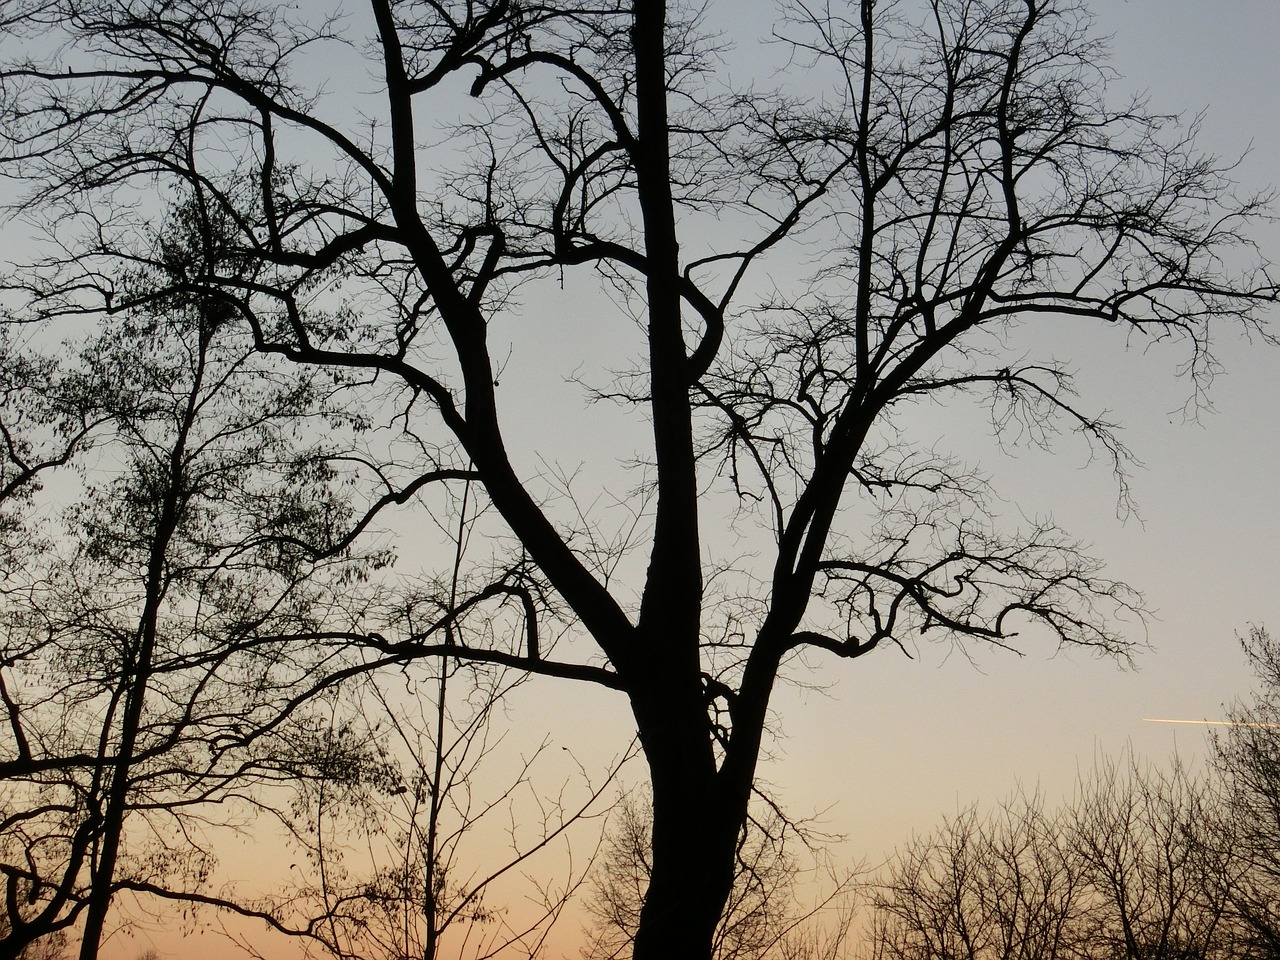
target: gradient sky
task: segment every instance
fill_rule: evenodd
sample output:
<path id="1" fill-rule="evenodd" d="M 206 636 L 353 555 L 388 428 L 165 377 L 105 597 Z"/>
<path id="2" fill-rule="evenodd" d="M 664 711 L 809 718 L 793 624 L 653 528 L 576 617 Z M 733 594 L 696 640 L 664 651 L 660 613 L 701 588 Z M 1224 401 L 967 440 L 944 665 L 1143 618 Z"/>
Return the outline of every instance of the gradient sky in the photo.
<path id="1" fill-rule="evenodd" d="M 1226 369 L 1210 393 L 1214 409 L 1187 423 L 1182 412 L 1191 388 L 1173 375 L 1180 358 L 1174 351 L 1125 352 L 1122 338 L 1092 331 L 1063 333 L 1051 352 L 1064 359 L 1079 359 L 1081 393 L 1091 409 L 1109 408 L 1124 427 L 1123 437 L 1143 464 L 1131 480 L 1142 518 L 1116 519 L 1116 488 L 1103 464 L 1086 470 L 1087 450 L 1067 440 L 1054 455 L 1024 450 L 1013 460 L 1001 458 L 978 418 L 971 443 L 949 434 L 952 448 L 996 474 L 998 489 L 1029 516 L 1052 516 L 1108 562 L 1108 573 L 1143 590 L 1155 614 L 1134 671 L 1088 654 L 1029 646 L 1024 657 L 978 650 L 972 663 L 957 651 L 921 645 L 914 661 L 889 648 L 852 663 L 823 662 L 815 679 L 831 685 L 824 693 L 783 689 L 775 704 L 783 739 L 762 775 L 798 816 L 820 812 L 828 830 L 847 836 L 841 858 L 876 862 L 913 831 L 929 831 L 942 816 L 974 801 L 997 802 L 1021 783 L 1055 797 L 1069 791 L 1078 771 L 1127 746 L 1152 759 L 1203 752 L 1201 728 L 1144 723 L 1145 717 L 1217 718 L 1224 702 L 1247 692 L 1250 678 L 1234 636 L 1256 622 L 1280 629 L 1280 512 L 1275 491 L 1280 468 L 1280 351 L 1224 333 L 1217 347 Z M 1190 116 L 1205 110 L 1201 146 L 1226 158 L 1251 150 L 1237 171 L 1244 192 L 1280 180 L 1280 85 L 1273 59 L 1280 40 L 1280 5 L 1271 0 L 1093 0 L 1100 32 L 1113 35 L 1117 93 L 1147 90 L 1153 109 Z M 550 733 L 589 763 L 614 755 L 631 735 L 625 700 L 617 694 L 542 679 L 527 687 L 513 709 L 522 726 Z M 586 329 L 564 335 L 576 348 L 544 359 L 570 377 L 595 348 Z M 1280 259 L 1280 230 L 1269 228 L 1257 234 L 1274 259 Z M 116 941 L 120 957 L 134 956 L 144 940 Z M 192 956 L 230 955 L 202 944 Z M 767 10 L 762 0 L 751 0 L 750 11 Z"/>
<path id="2" fill-rule="evenodd" d="M 1202 719 L 1222 716 L 1222 704 L 1248 691 L 1250 676 L 1235 637 L 1253 623 L 1280 625 L 1280 509 L 1273 491 L 1280 466 L 1280 350 L 1223 330 L 1215 348 L 1227 371 L 1211 387 L 1211 409 L 1190 422 L 1184 413 L 1191 386 L 1175 374 L 1182 357 L 1176 350 L 1126 350 L 1123 336 L 1092 327 L 1058 331 L 1052 343 L 1042 328 L 1026 335 L 1027 346 L 1075 363 L 1086 408 L 1110 410 L 1123 427 L 1122 437 L 1142 463 L 1130 479 L 1141 516 L 1116 519 L 1116 487 L 1104 463 L 1087 468 L 1088 450 L 1067 438 L 1053 454 L 1021 450 L 1014 459 L 1000 455 L 981 417 L 969 419 L 972 438 L 958 437 L 946 423 L 948 447 L 994 474 L 997 489 L 1028 516 L 1051 516 L 1108 563 L 1107 573 L 1142 590 L 1154 614 L 1133 670 L 1087 653 L 1027 645 L 1025 657 L 975 648 L 974 662 L 945 647 L 921 646 L 912 661 L 891 647 L 851 663 L 822 662 L 813 679 L 830 687 L 823 693 L 783 689 L 775 703 L 782 735 L 777 758 L 761 772 L 799 815 L 821 811 L 830 830 L 846 835 L 849 858 L 876 860 L 912 832 L 930 829 L 942 815 L 974 801 L 997 802 L 1020 784 L 1057 796 L 1070 791 L 1078 769 L 1089 769 L 1097 753 L 1113 754 L 1128 746 L 1153 760 L 1203 752 L 1202 728 L 1144 723 L 1147 717 Z M 1234 0 L 1209 5 L 1187 0 L 1094 0 L 1098 30 L 1113 37 L 1116 100 L 1146 90 L 1153 110 L 1191 117 L 1204 110 L 1201 148 L 1227 158 L 1249 151 L 1236 172 L 1243 193 L 1275 182 L 1280 154 L 1280 82 L 1274 70 L 1274 51 L 1280 38 L 1280 4 Z M 531 694 L 531 707 L 566 731 L 617 729 L 611 751 L 631 729 L 621 696 L 569 690 L 551 680 Z M 587 325 L 569 332 L 557 349 L 564 376 L 579 372 L 595 351 L 609 348 Z M 1280 259 L 1280 230 L 1266 224 L 1254 233 L 1274 259 Z"/>

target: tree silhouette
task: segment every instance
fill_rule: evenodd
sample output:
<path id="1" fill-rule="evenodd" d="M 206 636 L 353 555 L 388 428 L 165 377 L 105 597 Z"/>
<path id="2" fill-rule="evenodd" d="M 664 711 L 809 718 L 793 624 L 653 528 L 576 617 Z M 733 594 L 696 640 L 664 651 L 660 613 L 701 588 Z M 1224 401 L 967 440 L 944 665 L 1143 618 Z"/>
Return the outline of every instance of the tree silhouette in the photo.
<path id="1" fill-rule="evenodd" d="M 325 395 L 308 372 L 265 361 L 217 302 L 156 292 L 191 255 L 180 229 L 164 238 L 168 269 L 124 277 L 136 306 L 100 332 L 72 345 L 47 393 L 65 407 L 76 401 L 81 419 L 72 433 L 51 419 L 64 453 L 40 462 L 63 465 L 78 448 L 82 493 L 61 515 L 45 516 L 43 550 L 30 549 L 21 568 L 5 571 L 3 695 L 11 744 L 0 763 L 0 871 L 5 879 L 5 956 L 82 921 L 81 957 L 96 957 L 113 900 L 121 889 L 197 882 L 213 860 L 200 831 L 239 790 L 268 774 L 270 759 L 250 732 L 288 714 L 288 694 L 278 687 L 301 675 L 314 684 L 325 670 L 324 659 L 277 640 L 281 634 L 314 633 L 314 618 L 337 607 L 328 591 L 375 561 L 343 550 L 334 537 L 352 512 L 336 490 L 333 446 L 294 442 L 298 428 L 321 419 L 336 432 L 343 416 L 325 411 Z M 91 460 L 84 448 L 86 436 L 96 442 Z"/>
<path id="2" fill-rule="evenodd" d="M 1241 641 L 1260 687 L 1250 701 L 1235 705 L 1229 715 L 1233 724 L 1223 735 L 1214 737 L 1215 766 L 1225 781 L 1229 800 L 1228 825 L 1220 844 L 1243 863 L 1239 875 L 1229 887 L 1230 904 L 1243 922 L 1247 941 L 1260 957 L 1280 956 L 1280 827 L 1280 645 L 1266 629 L 1255 625 Z"/>
<path id="3" fill-rule="evenodd" d="M 1175 759 L 1166 771 L 1129 757 L 1102 761 L 1079 781 L 1074 801 L 1049 810 L 1042 796 L 1019 794 L 984 817 L 973 806 L 948 819 L 935 832 L 913 839 L 895 855 L 871 894 L 872 919 L 867 955 L 880 960 L 933 957 L 1110 960 L 1188 960 L 1207 957 L 1244 958 L 1256 955 L 1241 948 L 1226 908 L 1238 862 L 1234 852 L 1218 849 L 1214 836 L 1221 813 L 1221 797 L 1214 779 L 1194 776 Z"/>
<path id="4" fill-rule="evenodd" d="M 96 957 L 120 891 L 219 909 L 266 921 L 276 932 L 315 943 L 337 956 L 436 956 L 441 935 L 455 927 L 488 928 L 475 949 L 545 936 L 587 865 L 572 868 L 531 929 L 513 929 L 484 897 L 499 880 L 591 818 L 611 777 L 576 800 L 569 784 L 539 823 L 526 823 L 515 850 L 481 877 L 455 867 L 461 839 L 507 813 L 514 793 L 531 790 L 531 757 L 491 799 L 474 781 L 476 768 L 495 748 L 488 718 L 525 674 L 445 656 L 376 678 L 384 663 L 352 626 L 415 629 L 455 647 L 474 634 L 525 633 L 501 608 L 458 609 L 451 598 L 472 589 L 456 582 L 401 584 L 390 600 L 373 578 L 388 558 L 350 549 L 356 534 L 401 493 L 393 488 L 360 505 L 349 498 L 350 474 L 369 465 L 358 445 L 377 434 L 342 409 L 343 383 L 261 355 L 217 303 L 166 288 L 202 251 L 191 248 L 190 207 L 173 210 L 157 263 L 121 279 L 134 306 L 85 343 L 71 343 L 60 366 L 27 350 L 6 356 L 6 560 L 2 696 L 12 748 L 0 760 L 0 874 L 5 878 L 0 956 L 19 956 L 63 942 L 70 927 L 82 923 L 80 955 Z M 243 824 L 249 815 L 278 821 L 307 856 L 295 889 L 270 893 L 211 888 L 218 826 Z M 75 456 L 84 476 L 74 501 L 34 545 L 22 520 L 41 476 Z M 364 837 L 372 859 L 367 877 L 336 863 L 350 836 Z M 458 517 L 456 578 L 474 517 Z M 376 472 L 389 483 L 392 462 L 383 459 Z"/>
<path id="5" fill-rule="evenodd" d="M 783 53 L 781 78 L 736 90 L 706 10 L 656 0 L 462 3 L 376 0 L 341 17 L 251 0 L 50 0 L 6 7 L 11 52 L 0 75 L 6 174 L 29 186 L 20 208 L 59 237 L 60 252 L 15 274 L 26 320 L 124 309 L 130 300 L 106 265 L 150 259 L 132 240 L 158 189 L 190 206 L 198 235 L 226 223 L 229 259 L 198 258 L 171 288 L 204 299 L 249 329 L 258 351 L 303 365 L 364 375 L 368 415 L 401 424 L 419 451 L 400 503 L 428 484 L 461 498 L 463 467 L 495 515 L 493 576 L 445 614 L 520 603 L 527 622 L 518 648 L 503 638 L 449 645 L 412 632 L 369 632 L 368 647 L 389 661 L 458 656 L 612 688 L 626 696 L 650 771 L 652 867 L 633 945 L 636 958 L 707 957 L 732 881 L 774 687 L 797 657 L 848 659 L 920 636 L 1009 647 L 1020 630 L 1124 656 L 1123 617 L 1141 604 L 1052 524 L 1002 524 L 984 480 L 958 460 L 913 443 L 907 408 L 978 398 L 1003 438 L 1047 444 L 1058 431 L 1079 433 L 1123 475 L 1127 453 L 1107 419 L 1075 399 L 1069 367 L 1003 347 L 1015 326 L 1097 323 L 1184 346 L 1196 390 L 1214 371 L 1209 341 L 1224 322 L 1255 331 L 1277 288 L 1253 259 L 1243 231 L 1264 200 L 1233 195 L 1227 166 L 1197 152 L 1192 133 L 1130 101 L 1112 105 L 1103 49 L 1074 0 L 934 0 L 914 6 L 863 0 L 847 9 L 795 2 L 770 28 Z M 538 363 L 523 352 L 529 335 L 554 343 L 558 314 L 587 310 L 619 345 L 635 336 L 629 368 L 589 389 L 647 432 L 647 445 L 604 490 L 556 492 L 554 469 L 540 474 L 517 455 L 516 411 L 538 404 L 540 384 L 507 398 L 503 374 Z M 563 293 L 567 277 L 611 293 L 613 307 L 583 307 Z M 710 534 L 726 514 L 744 539 L 737 548 Z M 546 618 L 571 625 L 571 638 L 552 651 Z M 518 308 L 540 294 L 554 307 L 525 317 Z M 369 95 L 332 80 L 347 71 Z"/>

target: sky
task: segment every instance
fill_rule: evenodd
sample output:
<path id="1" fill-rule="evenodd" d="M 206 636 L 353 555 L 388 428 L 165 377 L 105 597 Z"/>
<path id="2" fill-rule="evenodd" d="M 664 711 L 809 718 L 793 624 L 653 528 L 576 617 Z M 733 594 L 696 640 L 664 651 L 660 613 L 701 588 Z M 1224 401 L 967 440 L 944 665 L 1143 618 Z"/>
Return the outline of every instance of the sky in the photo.
<path id="1" fill-rule="evenodd" d="M 1051 515 L 1108 562 L 1108 573 L 1141 589 L 1154 613 L 1132 669 L 1085 653 L 1028 646 L 1025 656 L 979 650 L 972 660 L 949 648 L 921 646 L 910 660 L 891 647 L 849 664 L 824 663 L 815 677 L 826 690 L 783 689 L 774 704 L 782 737 L 761 774 L 795 814 L 818 816 L 827 830 L 846 838 L 835 850 L 846 862 L 878 863 L 913 832 L 924 832 L 969 803 L 996 803 L 1018 787 L 1039 787 L 1049 798 L 1069 793 L 1078 772 L 1127 748 L 1158 762 L 1176 751 L 1187 759 L 1204 753 L 1201 727 L 1150 723 L 1146 718 L 1215 719 L 1225 703 L 1248 692 L 1250 677 L 1235 637 L 1254 623 L 1280 628 L 1280 510 L 1274 490 L 1280 470 L 1280 350 L 1225 334 L 1217 348 L 1225 369 L 1210 391 L 1211 408 L 1190 421 L 1183 415 L 1190 387 L 1176 376 L 1176 353 L 1126 351 L 1119 337 L 1069 332 L 1050 351 L 1080 361 L 1082 392 L 1093 406 L 1112 410 L 1142 466 L 1131 479 L 1141 517 L 1116 518 L 1116 488 L 1104 466 L 1087 467 L 1086 451 L 1067 441 L 1053 454 L 1028 450 L 1004 459 L 980 425 L 956 448 L 997 474 L 999 490 L 1028 515 Z M 1154 109 L 1191 116 L 1203 110 L 1201 145 L 1227 158 L 1246 152 L 1236 175 L 1245 191 L 1280 181 L 1280 81 L 1273 64 L 1280 37 L 1280 5 L 1264 0 L 1093 0 L 1098 29 L 1112 35 L 1117 92 L 1146 90 Z M 527 686 L 511 707 L 520 724 L 573 749 L 589 765 L 616 755 L 630 735 L 626 704 L 619 695 L 549 680 Z M 594 344 L 587 329 L 568 332 L 542 370 L 570 378 L 606 344 Z M 152 934 L 143 928 L 111 944 L 118 957 L 133 957 Z M 1264 249 L 1280 260 L 1280 229 L 1259 230 Z M 188 956 L 231 956 L 203 945 Z M 566 403 L 579 394 L 575 384 L 564 384 Z M 577 442 L 592 442 L 588 425 Z"/>

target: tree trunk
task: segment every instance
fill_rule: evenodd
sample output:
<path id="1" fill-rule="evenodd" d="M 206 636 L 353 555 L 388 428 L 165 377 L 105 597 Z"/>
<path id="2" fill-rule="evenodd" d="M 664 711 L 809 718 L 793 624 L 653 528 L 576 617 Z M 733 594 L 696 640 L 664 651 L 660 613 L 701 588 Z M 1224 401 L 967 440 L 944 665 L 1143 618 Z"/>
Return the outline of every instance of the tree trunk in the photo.
<path id="1" fill-rule="evenodd" d="M 683 683 L 684 696 L 673 695 L 674 686 L 669 680 L 649 685 L 649 689 L 667 694 L 632 700 L 650 772 L 652 795 L 652 861 L 648 889 L 642 909 L 633 950 L 634 960 L 710 960 L 713 936 L 733 884 L 735 847 L 743 818 L 722 797 L 701 686 L 695 675 L 691 683 Z"/>
<path id="2" fill-rule="evenodd" d="M 690 796 L 684 791 L 661 799 L 654 788 L 652 870 L 633 949 L 633 960 L 710 960 L 713 938 L 732 886 L 734 849 L 738 828 L 729 826 L 733 817 L 717 815 L 715 804 L 705 802 L 711 798 Z"/>

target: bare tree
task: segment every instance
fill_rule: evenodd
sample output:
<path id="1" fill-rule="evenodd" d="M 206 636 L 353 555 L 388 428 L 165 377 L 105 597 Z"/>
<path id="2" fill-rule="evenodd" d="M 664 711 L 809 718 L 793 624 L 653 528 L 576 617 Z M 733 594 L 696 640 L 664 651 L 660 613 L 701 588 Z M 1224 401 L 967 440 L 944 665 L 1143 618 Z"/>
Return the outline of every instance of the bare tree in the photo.
<path id="1" fill-rule="evenodd" d="M 912 840 L 891 862 L 884 880 L 873 888 L 868 953 L 878 960 L 953 957 L 968 960 L 1044 960 L 1081 956 L 1085 940 L 1079 928 L 1084 887 L 1080 869 L 1068 850 L 1069 817 L 1060 813 L 1046 813 L 1041 796 L 1018 795 L 985 819 L 972 807 L 947 820 L 936 832 Z"/>
<path id="2" fill-rule="evenodd" d="M 1071 847 L 1091 896 L 1082 918 L 1092 955 L 1140 960 L 1186 960 L 1231 955 L 1234 939 L 1227 913 L 1227 892 L 1235 882 L 1234 852 L 1221 849 L 1214 841 L 1222 806 L 1216 782 L 1192 774 L 1175 758 L 1165 770 L 1130 759 L 1099 763 L 1091 779 L 1085 781 L 1072 811 Z"/>
<path id="3" fill-rule="evenodd" d="M 1215 763 L 1225 782 L 1229 804 L 1228 825 L 1221 844 L 1242 861 L 1242 869 L 1229 890 L 1232 907 L 1242 919 L 1246 939 L 1259 957 L 1280 957 L 1280 646 L 1263 627 L 1253 627 L 1241 641 L 1260 687 L 1250 701 L 1236 705 L 1229 713 L 1233 724 L 1225 735 L 1214 738 Z"/>
<path id="4" fill-rule="evenodd" d="M 503 744 L 496 714 L 525 675 L 446 659 L 403 671 L 367 674 L 328 692 L 320 704 L 332 710 L 324 732 L 347 761 L 331 766 L 321 763 L 261 800 L 263 810 L 283 823 L 305 861 L 295 864 L 295 876 L 285 889 L 250 900 L 221 898 L 223 908 L 253 916 L 267 916 L 275 931 L 313 943 L 341 960 L 428 960 L 442 956 L 492 957 L 510 949 L 535 957 L 583 882 L 593 862 L 594 824 L 604 816 L 615 775 L 635 754 L 628 750 L 598 783 L 580 768 L 572 768 L 558 790 L 536 773 L 552 759 L 546 745 L 522 754 Z M 511 880 L 531 872 L 541 877 L 532 887 L 525 883 L 523 909 L 510 894 Z M 343 744 L 377 744 L 376 751 L 357 764 Z M 460 623 L 454 626 L 463 635 L 472 625 Z"/>
<path id="5" fill-rule="evenodd" d="M 26 516 L 44 477 L 67 464 L 91 446 L 95 430 L 102 425 L 103 413 L 95 398 L 86 393 L 83 381 L 63 369 L 56 357 L 19 342 L 9 329 L 0 329 L 0 591 L 19 586 L 15 575 L 44 542 Z"/>
<path id="6" fill-rule="evenodd" d="M 1112 102 L 1104 54 L 1076 0 L 933 0 L 913 6 L 865 0 L 845 10 L 797 2 L 771 29 L 787 51 L 792 87 L 729 89 L 705 10 L 656 0 L 462 3 L 377 0 L 340 18 L 255 0 L 52 0 L 5 6 L 9 48 L 0 76 L 5 175 L 28 185 L 20 209 L 55 233 L 64 251 L 15 275 L 33 317 L 126 308 L 105 264 L 150 257 L 131 242 L 157 188 L 190 198 L 196 225 L 229 224 L 230 260 L 204 260 L 172 281 L 243 323 L 262 353 L 371 378 L 370 410 L 393 411 L 423 453 L 407 490 L 438 476 L 442 459 L 465 465 L 501 523 L 492 543 L 511 547 L 500 576 L 447 612 L 543 594 L 576 625 L 577 636 L 553 653 L 530 616 L 523 643 L 443 644 L 406 631 L 369 642 L 385 662 L 455 656 L 618 689 L 627 699 L 650 771 L 652 866 L 635 938 L 635 958 L 708 957 L 729 896 L 774 688 L 800 653 L 846 660 L 919 636 L 1008 646 L 1032 623 L 1053 641 L 1125 655 L 1121 621 L 1141 603 L 1050 524 L 1010 529 L 994 512 L 985 482 L 958 461 L 913 446 L 903 408 L 976 395 L 1004 437 L 1047 443 L 1056 431 L 1079 433 L 1122 473 L 1127 454 L 1108 421 L 1074 398 L 1069 368 L 1002 349 L 1002 336 L 1019 324 L 1093 322 L 1184 345 L 1197 391 L 1213 371 L 1210 336 L 1225 322 L 1255 331 L 1277 288 L 1252 259 L 1243 230 L 1263 201 L 1234 195 L 1224 166 L 1197 153 L 1191 134 L 1133 102 Z M 619 494 L 561 499 L 516 455 L 510 408 L 538 402 L 500 394 L 506 362 L 521 363 L 520 337 L 506 334 L 520 295 L 557 297 L 567 274 L 614 292 L 618 309 L 597 318 L 620 336 L 639 328 L 631 374 L 592 386 L 650 434 Z M 703 534 L 711 496 L 727 497 L 752 547 L 740 551 Z M 766 293 L 762 264 L 791 264 L 802 249 L 814 273 Z M 369 97 L 313 80 L 345 66 L 377 88 Z M 529 321 L 546 340 L 558 336 L 554 312 Z M 621 519 L 591 505 L 622 501 Z"/>
<path id="7" fill-rule="evenodd" d="M 1186 960 L 1242 956 L 1226 904 L 1238 870 L 1235 856 L 1217 844 L 1217 826 L 1222 810 L 1215 782 L 1192 776 L 1177 760 L 1165 771 L 1130 759 L 1103 762 L 1079 783 L 1073 803 L 1049 812 L 1040 795 L 1018 795 L 986 818 L 967 808 L 933 833 L 914 840 L 893 858 L 883 881 L 874 888 L 869 955 L 879 960 L 954 957 L 969 960 L 1114 960 Z"/>
<path id="8" fill-rule="evenodd" d="M 20 960 L 63 960 L 67 957 L 66 944 L 67 937 L 64 933 L 60 932 L 35 941 L 22 950 L 19 956 Z M 0 916 L 0 939 L 8 935 L 7 925 L 4 919 Z"/>

